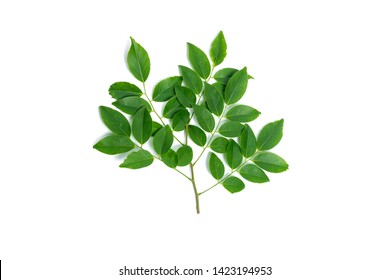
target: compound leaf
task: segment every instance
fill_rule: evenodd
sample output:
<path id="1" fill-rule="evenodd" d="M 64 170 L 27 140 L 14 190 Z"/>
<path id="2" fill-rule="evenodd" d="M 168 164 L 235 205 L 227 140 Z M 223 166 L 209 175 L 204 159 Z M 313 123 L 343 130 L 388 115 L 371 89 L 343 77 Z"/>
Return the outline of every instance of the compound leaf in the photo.
<path id="1" fill-rule="evenodd" d="M 99 151 L 103 153 L 111 155 L 124 153 L 129 151 L 135 147 L 134 143 L 132 142 L 128 136 L 112 134 L 114 135 L 111 135 L 107 136 L 96 143 L 93 147 L 94 148 Z"/>
<path id="2" fill-rule="evenodd" d="M 280 141 L 283 135 L 283 130 L 284 120 L 282 119 L 268 124 L 263 127 L 258 136 L 257 141 L 257 148 L 260 150 L 269 150 L 276 146 Z"/>
<path id="3" fill-rule="evenodd" d="M 150 60 L 148 54 L 145 49 L 132 38 L 131 39 L 131 46 L 127 56 L 127 63 L 130 71 L 136 79 L 142 82 L 146 81 L 149 75 L 150 69 Z"/>
<path id="4" fill-rule="evenodd" d="M 130 136 L 131 132 L 130 124 L 129 123 L 127 119 L 119 112 L 115 110 L 108 107 L 102 106 L 100 106 L 99 109 L 100 115 L 105 125 L 113 132 L 120 135 Z"/>
<path id="5" fill-rule="evenodd" d="M 152 119 L 149 112 L 147 111 L 145 107 L 141 107 L 136 113 L 133 118 L 133 124 L 132 122 L 133 131 L 133 135 L 136 140 L 141 144 L 145 143 L 151 136 L 152 132 Z"/>
<path id="6" fill-rule="evenodd" d="M 188 58 L 192 67 L 197 73 L 201 78 L 206 79 L 209 77 L 211 70 L 210 62 L 209 61 L 206 54 L 199 48 L 191 43 L 187 43 L 188 51 Z"/>
<path id="7" fill-rule="evenodd" d="M 231 176 L 224 180 L 223 185 L 230 193 L 234 193 L 242 191 L 245 187 L 245 186 L 244 182 L 240 179 L 236 177 L 232 176 Z"/>
<path id="8" fill-rule="evenodd" d="M 230 141 L 223 137 L 217 137 L 211 142 L 210 147 L 212 150 L 218 153 L 225 153 L 226 151 L 227 146 L 229 142 Z"/>
<path id="9" fill-rule="evenodd" d="M 138 151 L 130 153 L 127 157 L 121 165 L 120 163 L 120 167 L 134 169 L 139 169 L 145 167 L 146 167 L 152 164 L 154 159 L 153 155 L 148 151 L 146 150 L 138 150 Z"/>

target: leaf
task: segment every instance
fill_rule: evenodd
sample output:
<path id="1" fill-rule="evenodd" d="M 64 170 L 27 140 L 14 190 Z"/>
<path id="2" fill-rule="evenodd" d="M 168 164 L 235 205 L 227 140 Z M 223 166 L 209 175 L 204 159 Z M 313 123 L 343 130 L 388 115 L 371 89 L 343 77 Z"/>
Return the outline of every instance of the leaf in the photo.
<path id="1" fill-rule="evenodd" d="M 196 105 L 196 96 L 193 92 L 193 91 L 188 88 L 176 85 L 175 88 L 175 90 L 176 96 L 179 102 L 184 106 L 188 108 L 192 107 L 195 103 Z"/>
<path id="2" fill-rule="evenodd" d="M 167 101 L 168 100 L 175 95 L 174 86 L 182 83 L 182 77 L 178 76 L 174 76 L 165 79 L 161 81 L 155 86 L 152 97 L 154 101 L 159 102 Z"/>
<path id="3" fill-rule="evenodd" d="M 245 187 L 245 186 L 244 182 L 240 179 L 236 177 L 232 176 L 231 176 L 224 180 L 223 185 L 230 193 L 234 193 L 242 191 Z"/>
<path id="4" fill-rule="evenodd" d="M 194 105 L 193 108 L 195 116 L 199 124 L 202 129 L 208 132 L 212 132 L 215 126 L 215 121 L 213 116 L 210 112 L 210 111 L 203 107 L 198 105 Z"/>
<path id="5" fill-rule="evenodd" d="M 221 126 L 219 129 L 219 133 L 224 136 L 229 137 L 239 137 L 241 134 L 244 127 L 244 125 L 238 122 L 228 121 L 221 125 Z"/>
<path id="6" fill-rule="evenodd" d="M 167 102 L 163 110 L 163 117 L 167 118 L 168 119 L 172 119 L 176 113 L 180 110 L 184 109 L 184 108 L 179 102 L 176 97 L 173 97 Z"/>
<path id="7" fill-rule="evenodd" d="M 146 150 L 138 150 L 138 151 L 130 153 L 124 161 L 124 162 L 120 164 L 120 167 L 124 168 L 137 169 L 143 168 L 148 166 L 152 164 L 154 159 L 153 155 L 148 151 Z"/>
<path id="8" fill-rule="evenodd" d="M 254 120 L 260 115 L 259 111 L 249 106 L 245 105 L 239 105 L 232 107 L 226 114 L 226 118 L 232 121 L 247 122 L 253 121 Z"/>
<path id="9" fill-rule="evenodd" d="M 260 152 L 253 160 L 253 162 L 257 165 L 265 170 L 270 172 L 277 173 L 283 172 L 287 170 L 289 166 L 285 160 L 279 156 L 273 153 L 269 152 Z"/>
<path id="10" fill-rule="evenodd" d="M 260 150 L 269 150 L 276 146 L 280 141 L 283 135 L 283 130 L 284 120 L 282 119 L 268 124 L 263 127 L 258 136 L 257 141 L 257 148 Z"/>
<path id="11" fill-rule="evenodd" d="M 235 103 L 241 99 L 245 92 L 247 87 L 248 81 L 247 69 L 245 66 L 243 69 L 235 73 L 232 77 L 227 84 L 225 91 L 225 96 L 224 96 L 226 104 L 230 105 Z"/>
<path id="12" fill-rule="evenodd" d="M 225 170 L 223 162 L 213 153 L 210 154 L 209 163 L 209 168 L 212 175 L 216 180 L 218 180 L 222 178 L 225 172 Z"/>
<path id="13" fill-rule="evenodd" d="M 136 140 L 141 144 L 145 143 L 150 137 L 152 133 L 152 119 L 149 112 L 147 111 L 145 107 L 141 107 L 134 116 L 132 125 L 133 129 L 133 135 Z"/>
<path id="14" fill-rule="evenodd" d="M 205 132 L 201 129 L 195 126 L 191 125 L 188 126 L 189 135 L 192 141 L 199 146 L 203 146 L 206 144 L 207 138 Z"/>
<path id="15" fill-rule="evenodd" d="M 156 133 L 163 127 L 160 123 L 153 121 L 152 122 L 152 132 L 151 136 L 155 136 Z"/>
<path id="16" fill-rule="evenodd" d="M 96 143 L 93 147 L 95 149 L 103 153 L 111 155 L 124 153 L 129 151 L 135 147 L 134 143 L 132 142 L 128 136 L 114 134 L 112 135 L 107 136 Z"/>
<path id="17" fill-rule="evenodd" d="M 183 146 L 179 148 L 176 153 L 177 153 L 178 159 L 178 166 L 184 166 L 189 165 L 193 158 L 193 151 L 191 147 L 189 146 Z"/>
<path id="18" fill-rule="evenodd" d="M 213 41 L 211 45 L 210 54 L 211 59 L 215 67 L 216 66 L 220 64 L 221 64 L 226 56 L 227 48 L 227 44 L 224 35 L 222 31 L 220 31 L 217 36 Z"/>
<path id="19" fill-rule="evenodd" d="M 185 66 L 179 66 L 179 69 L 181 74 L 183 78 L 184 84 L 196 94 L 198 94 L 202 91 L 203 87 L 203 84 L 201 79 L 196 72 L 189 68 Z"/>
<path id="20" fill-rule="evenodd" d="M 208 107 L 212 113 L 218 116 L 219 116 L 223 113 L 224 107 L 224 102 L 223 97 L 221 92 L 213 86 L 208 84 L 209 83 L 205 83 L 204 95 L 207 103 Z"/>
<path id="21" fill-rule="evenodd" d="M 173 143 L 173 134 L 171 129 L 169 125 L 166 125 L 157 132 L 153 139 L 153 147 L 157 154 L 160 155 L 166 153 L 171 147 Z"/>
<path id="22" fill-rule="evenodd" d="M 184 130 L 186 125 L 189 121 L 190 119 L 190 115 L 188 111 L 184 109 L 185 110 L 180 110 L 177 112 L 175 114 L 172 120 L 172 129 L 175 131 L 180 131 Z"/>
<path id="23" fill-rule="evenodd" d="M 228 85 L 227 84 L 230 79 L 235 73 L 239 71 L 238 69 L 232 68 L 223 68 L 215 73 L 214 75 L 214 79 L 218 82 L 224 85 Z M 253 79 L 253 77 L 249 75 L 248 74 L 248 79 Z"/>
<path id="24" fill-rule="evenodd" d="M 255 165 L 251 164 L 247 164 L 241 168 L 240 171 L 240 175 L 245 179 L 251 182 L 258 183 L 262 183 L 269 182 L 269 179 L 262 169 L 261 169 Z"/>
<path id="25" fill-rule="evenodd" d="M 171 149 L 166 153 L 162 154 L 161 157 L 162 161 L 169 167 L 172 168 L 176 168 L 176 167 L 178 164 L 178 157 L 176 153 Z"/>
<path id="26" fill-rule="evenodd" d="M 127 56 L 127 63 L 130 71 L 138 81 L 144 82 L 146 81 L 149 75 L 150 69 L 150 60 L 148 54 L 145 49 L 132 38 L 131 39 L 131 46 Z"/>
<path id="27" fill-rule="evenodd" d="M 245 158 L 249 158 L 250 157 L 256 152 L 256 148 L 257 144 L 256 141 L 256 137 L 253 131 L 250 127 L 249 125 L 245 124 L 245 125 L 240 138 L 240 145 L 242 154 Z"/>
<path id="28" fill-rule="evenodd" d="M 127 119 L 119 112 L 115 110 L 108 107 L 102 106 L 100 106 L 99 109 L 102 120 L 107 127 L 108 128 L 113 132 L 120 135 L 130 136 L 131 132 L 130 124 L 129 123 Z"/>
<path id="29" fill-rule="evenodd" d="M 192 67 L 197 73 L 198 75 L 204 79 L 206 79 L 209 77 L 211 70 L 210 62 L 209 61 L 206 54 L 199 48 L 194 45 L 190 43 L 187 43 L 188 51 L 188 58 Z"/>
<path id="30" fill-rule="evenodd" d="M 222 84 L 223 83 L 215 82 L 217 83 L 213 83 L 212 86 L 218 90 L 222 95 L 223 96 L 224 96 L 225 88 L 226 90 L 226 85 Z"/>
<path id="31" fill-rule="evenodd" d="M 229 140 L 229 142 L 226 149 L 226 160 L 230 168 L 231 167 L 233 169 L 237 168 L 242 162 L 243 156 L 242 158 L 241 150 L 238 144 L 233 140 Z"/>
<path id="32" fill-rule="evenodd" d="M 149 112 L 151 111 L 151 107 L 149 103 L 144 99 L 139 97 L 126 97 L 112 103 L 112 104 L 123 112 L 128 114 L 130 115 L 134 115 L 141 107 L 145 107 Z"/>
<path id="33" fill-rule="evenodd" d="M 116 82 L 110 86 L 109 90 L 108 90 L 110 95 L 117 100 L 125 97 L 136 96 L 140 96 L 142 95 L 142 91 L 136 85 L 126 82 Z"/>
<path id="34" fill-rule="evenodd" d="M 212 150 L 218 153 L 225 153 L 226 151 L 227 146 L 229 142 L 226 138 L 222 137 L 217 137 L 211 142 L 210 147 Z"/>

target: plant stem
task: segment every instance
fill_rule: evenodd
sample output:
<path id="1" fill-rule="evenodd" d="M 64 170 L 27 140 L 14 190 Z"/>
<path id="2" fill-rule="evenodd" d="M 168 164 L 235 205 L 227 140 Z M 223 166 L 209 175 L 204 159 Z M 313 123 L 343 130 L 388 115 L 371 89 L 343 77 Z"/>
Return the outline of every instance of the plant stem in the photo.
<path id="1" fill-rule="evenodd" d="M 162 118 L 161 117 L 157 112 L 154 107 L 151 100 L 147 94 L 146 91 L 146 87 L 144 81 L 143 83 L 144 95 L 145 95 L 148 101 L 151 106 L 152 111 L 159 119 L 162 125 L 164 126 L 166 125 Z M 185 145 L 174 135 L 173 136 L 181 145 Z"/>
<path id="2" fill-rule="evenodd" d="M 206 144 L 203 148 L 203 149 L 197 159 L 195 160 L 194 165 L 196 164 L 201 157 L 205 151 L 209 146 L 211 142 L 212 141 L 215 134 L 218 130 L 222 119 L 224 116 L 225 110 L 227 106 L 225 105 L 224 104 L 224 108 L 222 113 L 219 119 L 214 131 L 212 133 L 210 138 Z"/>
<path id="3" fill-rule="evenodd" d="M 190 165 L 191 177 L 190 179 L 192 183 L 195 196 L 196 206 L 196 210 L 198 214 L 200 213 L 199 200 L 199 196 L 196 185 L 194 171 L 194 165 L 191 161 Z M 186 124 L 185 131 L 185 140 L 186 146 L 188 143 L 188 124 Z"/>

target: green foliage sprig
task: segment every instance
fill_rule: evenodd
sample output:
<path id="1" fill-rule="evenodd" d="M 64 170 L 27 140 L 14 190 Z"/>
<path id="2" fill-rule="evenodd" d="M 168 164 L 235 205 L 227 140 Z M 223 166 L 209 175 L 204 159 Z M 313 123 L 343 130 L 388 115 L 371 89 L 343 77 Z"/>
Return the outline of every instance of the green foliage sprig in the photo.
<path id="1" fill-rule="evenodd" d="M 163 79 L 155 85 L 151 99 L 146 92 L 145 84 L 150 72 L 150 59 L 145 49 L 132 38 L 127 58 L 128 69 L 138 81 L 142 83 L 142 89 L 128 82 L 116 82 L 109 87 L 109 94 L 116 100 L 111 104 L 131 118 L 128 118 L 118 111 L 104 106 L 99 107 L 101 119 L 112 133 L 96 143 L 93 147 L 103 153 L 111 155 L 129 153 L 119 167 L 134 169 L 144 168 L 152 164 L 154 160 L 159 160 L 189 180 L 192 184 L 195 196 L 197 213 L 199 213 L 199 196 L 220 184 L 231 193 L 242 191 L 245 187 L 243 180 L 234 175 L 238 174 L 247 181 L 255 183 L 264 183 L 270 181 L 265 171 L 276 173 L 282 172 L 288 169 L 288 165 L 284 159 L 269 151 L 279 143 L 283 134 L 283 119 L 267 124 L 262 128 L 257 137 L 248 123 L 256 119 L 261 113 L 249 105 L 237 104 L 245 94 L 250 77 L 245 66 L 240 70 L 232 68 L 223 68 L 214 73 L 215 68 L 221 64 L 226 57 L 227 45 L 222 30 L 211 44 L 210 53 L 211 62 L 205 53 L 195 45 L 187 43 L 188 57 L 191 67 L 179 65 L 180 76 L 173 76 Z M 208 167 L 212 176 L 216 179 L 216 183 L 203 191 L 199 192 L 195 183 L 194 167 L 207 149 L 213 150 L 209 152 Z M 155 108 L 152 102 L 165 102 L 161 115 Z M 201 147 L 200 153 L 195 155 L 189 141 Z M 189 167 L 189 176 L 177 167 Z M 144 145 L 150 141 L 152 148 Z M 227 173 L 226 166 L 231 169 Z"/>

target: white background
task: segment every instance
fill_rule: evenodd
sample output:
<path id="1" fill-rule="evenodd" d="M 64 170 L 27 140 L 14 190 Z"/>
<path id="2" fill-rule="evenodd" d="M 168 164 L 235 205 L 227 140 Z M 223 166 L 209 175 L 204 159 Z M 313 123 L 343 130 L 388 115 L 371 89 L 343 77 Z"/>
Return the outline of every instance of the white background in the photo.
<path id="1" fill-rule="evenodd" d="M 275 274 L 269 279 L 390 279 L 389 215 L 390 211 L 389 146 L 390 9 L 388 1 L 194 1 L 91 1 L 2 1 L 0 5 L 0 128 L 0 258 L 3 262 L 3 279 L 121 279 L 117 270 L 123 266 L 164 267 L 178 266 L 210 269 L 214 266 L 272 266 Z M 186 42 L 190 41 L 206 51 L 219 30 L 224 30 L 228 45 L 228 55 L 223 66 L 240 68 L 246 65 L 254 77 L 242 102 L 258 108 L 262 113 L 256 123 L 258 129 L 268 122 L 284 117 L 285 121 L 284 138 L 275 150 L 290 163 L 289 172 L 270 175 L 271 182 L 263 185 L 249 184 L 243 192 L 231 195 L 220 186 L 201 197 L 201 214 L 196 216 L 192 189 L 188 181 L 160 163 L 138 171 L 117 168 L 121 159 L 98 153 L 91 147 L 107 130 L 100 121 L 97 108 L 111 103 L 107 90 L 111 83 L 122 80 L 135 82 L 126 68 L 124 59 L 131 35 L 147 49 L 153 66 L 146 86 L 150 93 L 155 83 L 165 77 L 178 74 L 177 64 L 186 64 Z M 199 188 L 204 189 L 212 183 L 205 171 L 198 170 Z M 218 277 L 218 279 L 247 279 L 243 277 Z"/>

